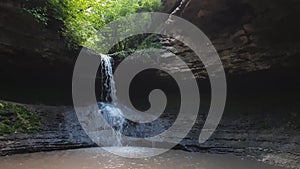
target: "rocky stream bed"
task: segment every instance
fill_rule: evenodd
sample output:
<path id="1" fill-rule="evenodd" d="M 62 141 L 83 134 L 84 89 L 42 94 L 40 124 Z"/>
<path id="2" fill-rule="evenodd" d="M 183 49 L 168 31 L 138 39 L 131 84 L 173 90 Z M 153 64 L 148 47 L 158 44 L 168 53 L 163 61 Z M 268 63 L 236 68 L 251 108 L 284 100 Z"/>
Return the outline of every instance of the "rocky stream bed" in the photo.
<path id="1" fill-rule="evenodd" d="M 300 138 L 299 131 L 294 128 L 277 127 L 276 124 L 272 125 L 273 121 L 268 121 L 266 118 L 270 115 L 266 114 L 231 115 L 226 112 L 217 130 L 209 140 L 203 144 L 198 144 L 198 138 L 201 126 L 205 119 L 205 115 L 200 114 L 195 125 L 188 135 L 181 143 L 173 148 L 176 149 L 194 152 L 201 152 L 217 154 L 234 154 L 240 156 L 250 157 L 263 162 L 278 166 L 282 166 L 290 168 L 300 168 L 300 145 L 299 147 Z M 0 152 L 2 156 L 22 153 L 26 153 L 42 151 L 61 150 L 97 146 L 86 134 L 77 120 L 76 114 L 71 107 L 38 106 L 26 105 L 29 109 L 34 111 L 43 116 L 42 123 L 42 127 L 39 132 L 31 134 L 25 134 L 17 133 L 0 136 Z M 162 117 L 167 125 L 167 119 L 174 117 L 173 113 L 167 113 Z"/>

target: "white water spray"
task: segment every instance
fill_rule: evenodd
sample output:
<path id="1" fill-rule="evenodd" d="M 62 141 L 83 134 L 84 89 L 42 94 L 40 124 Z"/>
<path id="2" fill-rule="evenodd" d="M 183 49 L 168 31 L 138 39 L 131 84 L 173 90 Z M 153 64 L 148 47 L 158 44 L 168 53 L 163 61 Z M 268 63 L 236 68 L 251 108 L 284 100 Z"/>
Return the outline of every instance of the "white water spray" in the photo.
<path id="1" fill-rule="evenodd" d="M 116 91 L 115 82 L 113 76 L 113 69 L 112 58 L 106 55 L 102 54 L 101 55 L 101 78 L 102 82 L 101 99 L 103 101 L 100 106 L 100 111 L 103 115 L 107 123 L 111 125 L 113 134 L 116 136 L 117 140 L 116 139 L 116 144 L 111 146 L 123 146 L 122 141 L 122 132 L 125 121 L 125 119 L 123 115 L 121 110 L 115 105 L 116 103 Z"/>
<path id="2" fill-rule="evenodd" d="M 116 99 L 116 93 L 115 82 L 113 77 L 112 58 L 106 55 L 102 54 L 101 55 L 101 66 L 102 68 L 101 73 L 102 85 L 101 97 L 102 101 L 107 102 L 115 103 Z"/>

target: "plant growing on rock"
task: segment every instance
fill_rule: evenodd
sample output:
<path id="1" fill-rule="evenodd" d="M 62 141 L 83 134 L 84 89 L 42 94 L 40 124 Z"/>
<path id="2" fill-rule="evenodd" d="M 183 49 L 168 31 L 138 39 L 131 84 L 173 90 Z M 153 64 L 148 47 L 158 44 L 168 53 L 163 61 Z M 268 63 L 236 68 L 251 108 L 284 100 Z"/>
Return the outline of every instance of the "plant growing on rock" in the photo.
<path id="1" fill-rule="evenodd" d="M 21 133 L 31 133 L 39 131 L 41 119 L 36 113 L 29 110 L 25 106 L 13 104 L 11 103 L 0 101 L 0 134 Z"/>

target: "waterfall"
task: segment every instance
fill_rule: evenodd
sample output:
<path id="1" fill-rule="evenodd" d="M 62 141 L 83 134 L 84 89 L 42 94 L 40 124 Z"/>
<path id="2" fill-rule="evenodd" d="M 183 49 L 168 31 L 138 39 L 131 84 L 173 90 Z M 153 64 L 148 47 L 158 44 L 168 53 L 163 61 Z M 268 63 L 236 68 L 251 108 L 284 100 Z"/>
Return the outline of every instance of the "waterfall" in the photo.
<path id="1" fill-rule="evenodd" d="M 101 74 L 102 85 L 101 96 L 101 100 L 104 102 L 109 102 L 114 103 L 116 100 L 116 93 L 115 82 L 113 77 L 112 58 L 106 55 L 102 54 L 101 55 L 101 65 L 102 69 Z"/>
<path id="2" fill-rule="evenodd" d="M 114 135 L 115 135 L 117 139 L 112 142 L 114 144 L 111 146 L 123 146 L 122 141 L 122 135 L 123 127 L 125 123 L 125 119 L 123 115 L 121 110 L 117 107 L 115 106 L 116 98 L 116 90 L 115 83 L 113 75 L 113 61 L 111 57 L 103 54 L 101 54 L 101 78 L 102 82 L 101 86 L 102 90 L 101 89 L 100 97 L 102 102 L 100 104 L 100 111 L 102 114 L 107 123 L 112 127 L 112 131 Z"/>
<path id="3" fill-rule="evenodd" d="M 164 131 L 165 127 L 161 121 L 162 120 L 156 120 L 152 123 L 143 123 L 139 124 L 130 120 L 124 117 L 132 116 L 139 117 L 139 119 L 148 118 L 152 115 L 138 113 L 134 110 L 130 109 L 124 105 L 117 103 L 116 90 L 115 83 L 113 75 L 113 62 L 112 58 L 106 55 L 101 54 L 101 89 L 102 89 L 100 94 L 101 98 L 101 102 L 99 104 L 99 113 L 101 113 L 103 117 L 110 127 L 105 130 L 112 132 L 114 136 L 115 136 L 113 140 L 107 140 L 110 138 L 105 136 L 105 134 L 101 134 L 104 140 L 108 142 L 109 146 L 123 146 L 128 145 L 128 140 L 124 139 L 123 134 L 127 136 L 132 136 L 138 138 L 142 138 L 151 136 L 151 133 L 155 135 Z M 101 128 L 100 126 L 96 128 Z"/>
<path id="4" fill-rule="evenodd" d="M 166 22 L 168 24 L 173 23 L 172 16 L 173 15 L 179 15 L 177 16 L 181 15 L 178 13 L 181 12 L 183 10 L 184 6 L 185 6 L 191 1 L 185 0 L 180 0 L 179 4 L 178 4 L 174 10 L 170 13 L 169 17 Z"/>

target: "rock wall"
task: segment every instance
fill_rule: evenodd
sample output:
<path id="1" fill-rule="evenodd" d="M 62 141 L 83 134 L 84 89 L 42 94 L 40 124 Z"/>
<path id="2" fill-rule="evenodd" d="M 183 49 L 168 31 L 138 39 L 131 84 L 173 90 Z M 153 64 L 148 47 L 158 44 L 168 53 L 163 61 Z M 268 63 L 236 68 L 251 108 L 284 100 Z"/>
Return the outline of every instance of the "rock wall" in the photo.
<path id="1" fill-rule="evenodd" d="M 300 68 L 300 60 L 298 56 L 300 52 L 299 33 L 300 27 L 297 18 L 299 2 L 294 0 L 289 1 L 279 0 L 263 2 L 256 0 L 164 0 L 165 12 L 173 13 L 190 21 L 199 27 L 211 40 L 218 51 L 224 66 L 228 79 L 233 78 L 232 89 L 244 84 L 246 80 L 254 85 L 259 83 L 266 84 L 264 79 L 268 79 L 268 85 L 278 83 L 299 85 L 297 74 Z M 5 1 L 0 2 L 1 13 L 0 22 L 0 72 L 1 82 L 0 87 L 1 99 L 32 103 L 61 104 L 71 104 L 71 82 L 73 66 L 79 49 L 70 49 L 59 32 L 63 24 L 51 18 L 48 26 L 38 22 L 35 18 L 24 11 L 21 0 Z M 165 38 L 160 40 L 167 50 L 183 57 L 185 61 L 189 63 L 198 78 L 202 79 L 207 77 L 204 67 L 199 60 L 195 60 L 195 56 L 193 52 L 178 42 L 174 43 L 172 39 Z M 289 79 L 288 83 L 280 79 Z M 283 88 L 291 88 L 289 86 Z"/>
<path id="2" fill-rule="evenodd" d="M 197 26 L 209 37 L 219 53 L 221 59 L 228 74 L 243 74 L 262 70 L 287 69 L 298 69 L 300 64 L 300 45 L 299 41 L 300 33 L 300 24 L 296 22 L 299 11 L 300 3 L 297 1 L 291 1 L 287 2 L 282 0 L 269 1 L 243 0 L 183 0 L 179 1 L 171 0 L 164 0 L 165 11 L 184 18 L 188 20 Z M 188 57 L 194 54 L 189 51 L 181 54 Z M 191 56 L 190 62 L 194 62 Z"/>
<path id="3" fill-rule="evenodd" d="M 181 57 L 190 64 L 198 79 L 200 84 L 208 87 L 201 88 L 201 101 L 205 103 L 201 110 L 197 124 L 189 136 L 177 147 L 185 150 L 219 153 L 233 153 L 241 155 L 249 155 L 268 160 L 280 159 L 283 154 L 284 160 L 279 165 L 287 164 L 295 168 L 299 167 L 299 107 L 299 56 L 300 52 L 299 43 L 299 27 L 297 11 L 299 8 L 297 0 L 286 1 L 282 0 L 269 1 L 239 0 L 165 0 L 165 10 L 187 19 L 203 30 L 212 41 L 219 53 L 225 68 L 228 81 L 228 97 L 224 116 L 217 131 L 209 141 L 202 145 L 197 144 L 197 137 L 206 115 L 209 105 L 210 97 L 206 95 L 210 89 L 205 70 L 201 62 L 194 60 L 195 54 L 182 44 L 170 38 L 159 39 L 166 49 L 170 52 Z M 62 23 L 53 21 L 47 26 L 37 22 L 35 18 L 22 10 L 21 1 L 0 1 L 1 14 L 0 19 L 0 99 L 13 100 L 25 103 L 67 104 L 71 102 L 71 82 L 73 66 L 78 50 L 68 48 L 59 32 Z M 76 116 L 69 112 L 63 113 L 65 109 L 49 108 L 38 108 L 42 115 L 46 114 L 49 121 L 45 125 L 45 129 L 38 135 L 26 135 L 18 134 L 0 137 L 1 154 L 83 147 L 93 145 L 76 122 Z M 139 81 L 138 87 L 151 86 L 149 81 Z M 165 119 L 169 119 L 175 114 L 168 114 Z M 154 79 L 150 79 L 153 85 Z"/>
<path id="4" fill-rule="evenodd" d="M 245 109 L 245 105 L 250 103 L 244 102 L 243 98 L 237 98 L 236 105 L 227 107 L 219 126 L 210 139 L 202 144 L 198 144 L 198 137 L 206 117 L 206 111 L 202 108 L 199 113 L 198 117 L 194 126 L 187 136 L 174 148 L 187 151 L 220 154 L 233 154 L 262 161 L 273 165 L 298 169 L 300 166 L 299 161 L 300 157 L 299 140 L 300 142 L 299 131 L 299 119 L 296 112 L 288 112 L 284 106 L 276 111 L 270 111 L 267 109 L 259 112 L 260 106 Z M 51 106 L 23 105 L 32 111 L 43 117 L 41 122 L 42 126 L 40 132 L 29 134 L 16 133 L 5 135 L 0 135 L 0 156 L 23 153 L 59 150 L 97 146 L 85 133 L 78 121 L 76 114 L 71 107 L 61 106 Z M 172 113 L 174 110 L 170 109 L 160 117 L 160 127 L 167 129 L 172 122 L 170 119 L 176 119 L 176 114 Z M 149 141 L 150 147 L 157 141 L 165 140 L 167 144 L 177 137 L 176 133 L 161 138 L 162 140 Z M 121 142 L 131 145 L 137 143 L 135 138 L 130 139 L 126 138 Z M 136 136 L 137 132 L 127 131 L 128 127 L 125 133 L 131 136 Z M 152 133 L 154 130 L 145 130 L 140 133 Z M 257 99 L 256 105 L 260 105 L 262 99 Z M 186 119 L 185 123 L 192 123 L 191 119 Z M 104 128 L 101 132 L 105 134 L 106 130 Z M 133 125 L 128 128 L 133 128 L 138 126 Z M 269 102 L 266 104 L 274 104 L 274 102 Z M 291 121 L 291 119 L 296 119 L 296 121 Z M 142 142 L 146 143 L 147 139 Z M 103 141 L 107 141 L 106 137 Z"/>
<path id="5" fill-rule="evenodd" d="M 241 0 L 183 0 L 179 1 L 165 0 L 165 11 L 184 18 L 196 25 L 209 37 L 219 54 L 226 72 L 228 92 L 225 111 L 217 131 L 209 141 L 204 144 L 195 146 L 198 130 L 191 132 L 189 137 L 182 144 L 185 148 L 194 150 L 230 152 L 238 154 L 257 155 L 261 156 L 263 161 L 274 163 L 286 162 L 279 164 L 286 167 L 299 168 L 299 147 L 298 143 L 299 137 L 299 115 L 300 108 L 297 103 L 300 92 L 298 87 L 300 83 L 299 74 L 300 62 L 299 58 L 300 54 L 300 23 L 296 22 L 300 7 L 299 1 L 291 1 L 275 0 L 271 1 Z M 179 56 L 188 63 L 198 79 L 200 86 L 201 99 L 203 104 L 198 118 L 203 121 L 209 106 L 209 96 L 210 88 L 205 68 L 192 51 L 181 43 L 171 38 L 165 37 L 160 39 L 165 49 Z M 291 128 L 290 123 L 296 124 Z"/>
<path id="6" fill-rule="evenodd" d="M 88 147 L 96 146 L 90 138 L 87 135 L 80 125 L 78 121 L 77 117 L 72 107 L 62 106 L 52 106 L 30 105 L 23 105 L 32 111 L 38 113 L 36 114 L 42 117 L 40 131 L 33 133 L 16 133 L 0 135 L 0 156 L 22 153 L 38 152 L 43 151 L 59 150 L 68 149 Z"/>
<path id="7" fill-rule="evenodd" d="M 62 37 L 59 32 L 63 24 L 55 20 L 50 20 L 48 25 L 38 22 L 36 18 L 23 10 L 21 1 L 14 1 L 0 1 L 0 8 L 1 12 L 0 21 L 0 74 L 1 80 L 0 89 L 0 99 L 11 100 L 15 100 L 21 102 L 32 103 L 43 103 L 56 104 L 70 102 L 70 98 L 67 102 L 67 97 L 71 92 L 70 88 L 71 84 L 72 72 L 74 62 L 75 62 L 77 50 L 69 48 Z"/>

